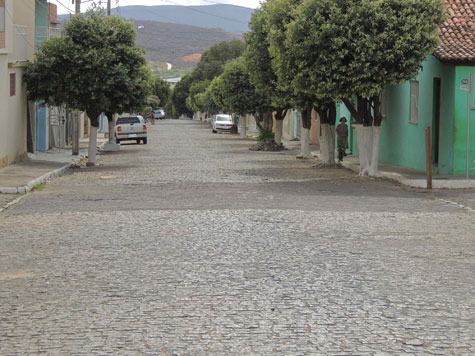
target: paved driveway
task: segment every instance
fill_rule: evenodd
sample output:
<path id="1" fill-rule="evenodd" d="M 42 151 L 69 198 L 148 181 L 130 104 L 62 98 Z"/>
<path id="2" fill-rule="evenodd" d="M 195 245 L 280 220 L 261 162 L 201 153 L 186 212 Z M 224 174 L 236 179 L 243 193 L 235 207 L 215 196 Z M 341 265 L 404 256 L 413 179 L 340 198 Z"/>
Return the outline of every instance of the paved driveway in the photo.
<path id="1" fill-rule="evenodd" d="M 0 214 L 0 355 L 418 355 L 475 355 L 475 214 L 462 203 L 473 200 L 473 192 L 457 193 L 457 197 L 403 188 L 386 181 L 361 179 L 342 169 L 316 169 L 311 163 L 296 160 L 292 154 L 248 152 L 250 142 L 230 135 L 214 135 L 209 127 L 198 122 L 164 120 L 151 127 L 149 145 L 124 145 L 119 153 L 99 156 L 100 167 L 77 169 L 49 183 L 43 191 L 34 192 L 16 206 Z M 454 198 L 458 205 L 446 201 Z"/>

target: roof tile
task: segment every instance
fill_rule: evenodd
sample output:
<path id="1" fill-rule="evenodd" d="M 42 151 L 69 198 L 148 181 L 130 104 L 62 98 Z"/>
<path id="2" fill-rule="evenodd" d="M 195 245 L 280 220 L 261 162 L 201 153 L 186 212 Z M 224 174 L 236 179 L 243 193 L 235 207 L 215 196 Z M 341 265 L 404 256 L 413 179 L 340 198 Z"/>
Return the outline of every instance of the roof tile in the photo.
<path id="1" fill-rule="evenodd" d="M 441 45 L 435 50 L 434 55 L 443 61 L 454 62 L 475 62 L 475 0 L 445 0 L 448 12 L 448 19 L 441 27 L 440 35 L 441 39 Z"/>

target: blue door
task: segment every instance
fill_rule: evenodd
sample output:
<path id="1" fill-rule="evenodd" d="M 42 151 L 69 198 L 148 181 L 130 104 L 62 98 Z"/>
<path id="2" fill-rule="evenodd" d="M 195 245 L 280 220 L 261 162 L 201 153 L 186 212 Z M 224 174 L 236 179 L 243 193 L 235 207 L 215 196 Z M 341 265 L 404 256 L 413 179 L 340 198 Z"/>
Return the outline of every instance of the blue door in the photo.
<path id="1" fill-rule="evenodd" d="M 48 133 L 47 116 L 47 112 L 46 107 L 42 106 L 37 102 L 35 103 L 36 115 L 36 150 L 40 152 L 46 152 L 48 149 Z"/>

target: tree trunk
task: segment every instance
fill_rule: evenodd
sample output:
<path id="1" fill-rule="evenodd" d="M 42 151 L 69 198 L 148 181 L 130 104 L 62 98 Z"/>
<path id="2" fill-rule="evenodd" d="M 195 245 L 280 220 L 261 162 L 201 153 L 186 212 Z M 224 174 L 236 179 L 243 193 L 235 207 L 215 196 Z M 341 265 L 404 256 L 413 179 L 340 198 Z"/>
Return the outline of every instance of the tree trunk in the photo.
<path id="1" fill-rule="evenodd" d="M 357 122 L 354 126 L 356 132 L 360 163 L 360 176 L 378 176 L 380 129 L 383 117 L 380 111 L 381 107 L 380 102 L 380 96 L 374 96 L 369 99 L 358 97 L 357 100 L 357 109 L 355 109 L 351 102 L 347 100 L 343 100 Z"/>
<path id="2" fill-rule="evenodd" d="M 90 110 L 85 111 L 91 122 L 91 131 L 89 136 L 88 155 L 88 159 L 87 166 L 96 166 L 96 155 L 97 137 L 97 133 L 99 125 L 98 117 L 101 113 L 100 111 Z"/>
<path id="3" fill-rule="evenodd" d="M 277 145 L 281 145 L 282 143 L 283 125 L 283 121 L 287 113 L 287 109 L 277 109 L 275 117 L 276 119 L 276 129 L 274 138 Z"/>
<path id="4" fill-rule="evenodd" d="M 271 131 L 273 126 L 273 112 L 265 112 L 263 116 L 263 126 L 266 131 Z"/>
<path id="5" fill-rule="evenodd" d="M 359 153 L 360 163 L 360 171 L 359 176 L 368 176 L 370 168 L 372 157 L 372 127 L 365 126 L 361 125 L 357 125 L 357 137 Z M 360 133 L 358 138 L 358 129 Z"/>
<path id="6" fill-rule="evenodd" d="M 240 137 L 243 138 L 247 138 L 247 116 L 245 115 L 241 115 L 240 120 L 240 124 L 241 128 Z"/>
<path id="7" fill-rule="evenodd" d="M 325 124 L 321 124 L 322 132 L 320 143 L 320 160 L 325 164 L 335 164 L 335 126 L 327 123 L 323 123 Z"/>
<path id="8" fill-rule="evenodd" d="M 379 162 L 379 153 L 380 133 L 381 127 L 379 126 L 373 126 L 372 131 L 372 136 L 371 157 L 371 161 L 369 169 L 369 175 L 375 177 L 379 176 L 379 172 L 378 168 Z"/>
<path id="9" fill-rule="evenodd" d="M 255 117 L 255 121 L 256 125 L 258 128 L 260 132 L 264 131 L 264 126 L 263 128 L 262 124 L 264 120 L 264 114 L 262 113 L 257 113 L 253 116 Z"/>
<path id="10" fill-rule="evenodd" d="M 105 115 L 107 116 L 108 122 L 108 134 L 109 144 L 115 144 L 115 123 L 114 114 L 111 112 L 106 112 Z"/>
<path id="11" fill-rule="evenodd" d="M 302 158 L 306 159 L 311 158 L 310 145 L 310 141 L 309 139 L 310 135 L 311 121 L 311 117 L 312 107 L 302 110 L 301 117 L 302 126 L 301 131 L 301 151 L 297 158 Z"/>
<path id="12" fill-rule="evenodd" d="M 336 111 L 336 104 L 332 103 L 323 109 L 314 108 L 318 113 L 320 118 L 322 135 L 320 139 L 320 160 L 325 164 L 335 164 L 335 133 Z"/>
<path id="13" fill-rule="evenodd" d="M 283 122 L 283 121 L 284 120 L 276 120 L 276 127 L 274 139 L 275 139 L 275 143 L 280 146 L 282 143 Z"/>

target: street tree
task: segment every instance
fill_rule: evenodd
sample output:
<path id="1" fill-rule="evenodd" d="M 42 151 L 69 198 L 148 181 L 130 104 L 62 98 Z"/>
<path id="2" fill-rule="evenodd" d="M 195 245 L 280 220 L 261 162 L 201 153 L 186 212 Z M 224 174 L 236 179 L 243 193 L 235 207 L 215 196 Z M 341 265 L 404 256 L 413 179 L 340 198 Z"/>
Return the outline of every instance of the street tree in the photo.
<path id="1" fill-rule="evenodd" d="M 251 81 L 250 76 L 244 58 L 240 57 L 226 65 L 223 74 L 219 77 L 218 84 L 214 87 L 216 100 L 215 101 L 222 103 L 223 107 L 233 114 L 238 114 L 240 117 L 244 117 L 248 114 L 254 114 L 256 118 L 256 124 L 261 132 L 268 132 L 272 130 L 272 107 L 269 98 L 258 91 Z M 217 89 L 220 92 L 216 94 Z"/>
<path id="2" fill-rule="evenodd" d="M 144 58 L 144 51 L 135 45 L 135 32 L 133 24 L 118 17 L 106 16 L 103 11 L 90 11 L 86 13 L 73 16 L 65 27 L 63 38 L 55 38 L 42 43 L 34 61 L 27 66 L 25 76 L 29 99 L 42 101 L 46 104 L 56 106 L 65 106 L 71 109 L 85 111 L 91 122 L 92 129 L 90 134 L 88 164 L 95 165 L 95 158 L 97 138 L 98 117 L 104 111 L 110 121 L 114 113 L 134 111 L 145 106 L 151 87 L 151 73 Z"/>
<path id="3" fill-rule="evenodd" d="M 234 40 L 230 41 L 225 41 L 214 45 L 204 52 L 196 67 L 192 72 L 193 80 L 196 81 L 212 80 L 216 77 L 222 74 L 226 63 L 241 56 L 245 49 L 245 44 L 240 40 Z"/>
<path id="4" fill-rule="evenodd" d="M 299 63 L 299 72 L 294 81 L 298 90 L 311 93 L 317 92 L 322 89 L 336 100 L 343 100 L 355 120 L 361 170 L 360 175 L 377 175 L 379 154 L 380 129 L 383 118 L 381 111 L 381 93 L 387 85 L 399 84 L 416 77 L 421 63 L 438 45 L 438 27 L 444 20 L 444 9 L 442 0 L 305 0 L 294 13 L 295 19 L 288 29 L 288 44 L 293 43 L 292 47 Z M 327 79 L 322 88 L 320 80 L 324 75 Z"/>
<path id="5" fill-rule="evenodd" d="M 154 79 L 152 91 L 153 95 L 157 97 L 159 101 L 158 105 L 163 106 L 161 107 L 165 106 L 167 102 L 171 92 L 169 84 L 167 82 L 160 78 L 156 77 Z"/>
<path id="6" fill-rule="evenodd" d="M 250 31 L 245 34 L 246 46 L 244 57 L 251 82 L 255 87 L 257 92 L 264 97 L 268 98 L 270 101 L 271 110 L 275 112 L 276 125 L 275 136 L 275 141 L 277 145 L 281 145 L 282 132 L 284 119 L 288 110 L 292 109 L 292 104 L 291 100 L 293 93 L 289 85 L 281 85 L 275 72 L 272 66 L 272 59 L 269 52 L 269 43 L 266 25 L 266 15 L 263 7 L 254 11 L 251 17 L 249 24 Z"/>
<path id="7" fill-rule="evenodd" d="M 193 114 L 187 104 L 187 100 L 189 95 L 189 91 L 191 86 L 193 82 L 193 77 L 190 75 L 185 75 L 177 84 L 171 93 L 169 100 L 172 111 L 172 115 L 178 117 L 184 115 L 190 116 Z"/>
<path id="8" fill-rule="evenodd" d="M 334 121 L 336 117 L 336 112 L 335 105 L 330 98 L 325 95 L 321 95 L 322 91 L 314 92 L 299 90 L 294 81 L 301 68 L 294 53 L 295 49 L 287 39 L 287 34 L 289 26 L 294 22 L 297 8 L 301 4 L 302 0 L 270 0 L 263 5 L 263 9 L 265 18 L 265 29 L 269 46 L 269 51 L 272 61 L 272 67 L 278 79 L 278 87 L 285 93 L 291 96 L 291 101 L 294 106 L 298 108 L 301 114 L 302 129 L 301 132 L 301 152 L 297 157 L 306 158 L 310 158 L 309 136 L 311 125 L 311 116 L 314 109 L 328 117 L 330 121 Z"/>
<path id="9" fill-rule="evenodd" d="M 198 113 L 205 113 L 206 111 L 204 107 L 203 95 L 208 88 L 210 83 L 209 79 L 204 81 L 196 81 L 191 84 L 189 92 L 189 96 L 187 102 L 189 109 L 194 112 Z"/>

